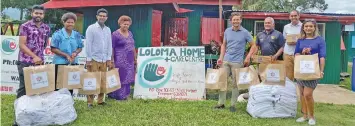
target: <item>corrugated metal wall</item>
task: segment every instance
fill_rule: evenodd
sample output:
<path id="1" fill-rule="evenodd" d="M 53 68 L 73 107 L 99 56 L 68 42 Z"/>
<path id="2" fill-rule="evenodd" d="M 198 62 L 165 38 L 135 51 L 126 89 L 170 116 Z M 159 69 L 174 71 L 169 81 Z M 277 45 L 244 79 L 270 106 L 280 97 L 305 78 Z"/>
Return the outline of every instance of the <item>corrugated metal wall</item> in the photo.
<path id="1" fill-rule="evenodd" d="M 320 83 L 327 84 L 339 84 L 340 79 L 341 65 L 341 56 L 340 43 L 341 37 L 340 39 L 341 33 L 341 27 L 340 23 L 336 22 L 327 22 L 326 25 L 326 32 L 325 30 L 326 38 L 326 43 L 327 51 L 326 64 L 324 73 L 325 73 L 324 77 L 320 82 Z"/>
<path id="2" fill-rule="evenodd" d="M 222 41 L 220 35 L 220 29 L 219 18 L 209 18 L 203 17 L 201 23 L 201 44 L 208 45 L 206 44 L 210 44 L 211 39 L 212 40 L 216 41 L 220 43 L 222 43 Z M 222 22 L 222 26 L 224 29 L 224 22 Z"/>
<path id="3" fill-rule="evenodd" d="M 132 19 L 132 25 L 130 26 L 130 30 L 131 30 L 134 36 L 135 42 L 135 46 L 138 47 L 147 47 L 151 46 L 152 34 L 152 11 L 153 11 L 152 7 L 141 5 L 143 6 L 130 6 L 108 7 L 103 7 L 108 10 L 108 19 L 106 23 L 107 26 L 110 27 L 112 32 L 113 32 L 119 28 L 118 24 L 117 22 L 120 16 L 125 15 L 130 16 Z M 86 8 L 82 9 L 84 13 L 84 31 L 86 31 L 87 27 L 97 21 L 96 16 L 96 11 L 100 8 Z"/>
<path id="4" fill-rule="evenodd" d="M 184 8 L 194 10 L 194 11 L 186 13 L 178 13 L 166 11 L 163 12 L 163 24 L 170 18 L 188 17 L 189 26 L 188 27 L 188 45 L 191 46 L 196 46 L 200 45 L 201 41 L 201 18 L 204 12 L 211 11 L 209 12 L 217 11 L 218 13 L 218 6 L 191 5 L 178 5 L 182 8 Z M 231 9 L 231 7 L 224 7 L 224 10 Z M 165 27 L 164 24 L 163 27 Z M 165 34 L 164 31 L 163 34 Z"/>

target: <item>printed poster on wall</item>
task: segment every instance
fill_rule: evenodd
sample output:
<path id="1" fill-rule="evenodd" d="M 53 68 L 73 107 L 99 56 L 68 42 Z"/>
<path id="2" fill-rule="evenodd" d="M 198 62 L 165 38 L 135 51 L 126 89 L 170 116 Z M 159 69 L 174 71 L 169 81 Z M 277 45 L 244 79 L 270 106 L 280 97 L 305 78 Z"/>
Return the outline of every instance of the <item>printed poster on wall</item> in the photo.
<path id="1" fill-rule="evenodd" d="M 192 47 L 146 47 L 138 49 L 138 61 L 137 72 L 135 80 L 134 98 L 151 99 L 156 99 L 160 98 L 178 100 L 204 100 L 205 82 L 205 52 L 204 47 L 200 46 Z"/>

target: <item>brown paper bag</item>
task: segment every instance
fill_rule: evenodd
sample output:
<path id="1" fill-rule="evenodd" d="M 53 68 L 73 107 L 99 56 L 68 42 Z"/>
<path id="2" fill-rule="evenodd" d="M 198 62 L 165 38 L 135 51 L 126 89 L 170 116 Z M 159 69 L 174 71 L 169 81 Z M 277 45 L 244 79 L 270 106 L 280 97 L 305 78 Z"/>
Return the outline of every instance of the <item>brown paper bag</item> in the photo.
<path id="1" fill-rule="evenodd" d="M 106 82 L 103 88 L 101 88 L 101 93 L 110 93 L 117 90 L 121 88 L 121 84 L 119 75 L 118 68 L 114 68 L 116 69 L 113 69 L 105 73 L 107 75 L 104 77 L 102 77 L 106 79 Z M 102 75 L 104 75 L 103 73 Z"/>
<path id="2" fill-rule="evenodd" d="M 205 83 L 206 81 L 206 89 L 216 89 L 222 91 L 227 91 L 227 79 L 228 77 L 226 69 L 223 68 L 215 69 L 208 68 L 207 71 L 206 78 Z"/>
<path id="3" fill-rule="evenodd" d="M 254 67 L 252 66 L 251 66 L 243 68 L 235 69 L 235 74 L 236 72 L 235 78 L 236 86 L 237 86 L 239 90 L 248 89 L 251 85 L 255 85 L 260 83 L 259 79 L 258 78 L 258 74 Z"/>
<path id="4" fill-rule="evenodd" d="M 265 84 L 276 85 L 280 85 L 284 86 L 285 84 L 286 76 L 285 69 L 285 65 L 283 64 L 260 64 L 259 66 L 260 74 L 261 78 L 264 83 Z"/>
<path id="5" fill-rule="evenodd" d="M 291 35 L 287 35 L 286 38 L 286 43 L 289 44 L 293 45 L 296 44 L 297 40 L 302 36 L 299 34 L 289 34 Z"/>
<path id="6" fill-rule="evenodd" d="M 101 72 L 84 72 L 81 77 L 81 81 L 82 87 L 79 91 L 79 94 L 91 95 L 98 94 L 100 93 L 101 77 Z"/>
<path id="7" fill-rule="evenodd" d="M 53 91 L 55 90 L 55 65 L 53 64 L 47 64 L 49 65 L 32 66 L 23 68 L 24 73 L 25 87 L 26 91 L 26 95 L 31 95 L 40 94 Z"/>
<path id="8" fill-rule="evenodd" d="M 84 71 L 84 66 L 80 65 L 72 65 L 74 66 L 68 65 L 60 65 L 58 66 L 57 81 L 57 89 L 66 88 L 70 90 L 71 89 L 77 89 L 82 88 L 81 82 L 81 76 Z"/>
<path id="9" fill-rule="evenodd" d="M 263 64 L 271 63 L 271 56 L 263 56 L 255 55 L 253 56 L 252 57 L 252 62 L 255 63 L 265 63 Z"/>
<path id="10" fill-rule="evenodd" d="M 321 78 L 321 75 L 319 63 L 318 54 L 313 54 L 315 55 L 301 55 L 295 56 L 295 60 L 294 75 L 296 79 L 303 80 L 316 80 Z"/>

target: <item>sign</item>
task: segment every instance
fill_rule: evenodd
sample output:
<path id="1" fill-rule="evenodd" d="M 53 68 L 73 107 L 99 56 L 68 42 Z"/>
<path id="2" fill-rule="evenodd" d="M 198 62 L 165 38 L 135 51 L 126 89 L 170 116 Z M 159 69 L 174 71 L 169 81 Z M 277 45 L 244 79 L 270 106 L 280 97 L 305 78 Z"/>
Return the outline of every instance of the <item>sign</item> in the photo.
<path id="1" fill-rule="evenodd" d="M 203 46 L 196 46 L 194 47 L 146 47 L 138 49 L 138 59 L 137 74 L 135 79 L 135 83 L 134 98 L 151 99 L 156 99 L 161 98 L 177 100 L 200 100 L 204 99 L 205 83 L 205 51 Z"/>
<path id="2" fill-rule="evenodd" d="M 349 25 L 345 25 L 345 30 L 343 31 L 354 31 L 354 27 L 355 29 L 354 24 L 355 23 L 353 23 Z"/>
<path id="3" fill-rule="evenodd" d="M 16 94 L 16 92 L 19 86 L 19 78 L 18 69 L 16 63 L 18 61 L 19 47 L 19 36 L 7 36 L 1 35 L 1 63 L 2 61 L 1 68 L 1 94 Z M 43 53 L 44 53 L 44 60 L 45 64 L 52 64 L 53 56 L 55 55 L 51 52 L 50 45 L 50 41 L 49 41 L 47 46 Z M 86 64 L 86 62 L 85 45 L 81 53 L 78 54 L 78 60 L 79 64 Z M 86 95 L 78 94 L 78 90 L 74 90 L 74 99 L 83 100 L 87 100 Z M 83 39 L 83 44 L 85 40 L 86 39 Z"/>

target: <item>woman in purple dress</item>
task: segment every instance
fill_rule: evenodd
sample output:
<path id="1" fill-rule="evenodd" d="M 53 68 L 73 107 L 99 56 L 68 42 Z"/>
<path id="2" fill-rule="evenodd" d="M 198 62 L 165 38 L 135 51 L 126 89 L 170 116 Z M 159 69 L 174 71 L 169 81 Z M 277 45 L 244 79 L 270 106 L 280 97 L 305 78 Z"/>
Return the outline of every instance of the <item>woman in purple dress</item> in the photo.
<path id="1" fill-rule="evenodd" d="M 130 93 L 130 84 L 134 84 L 135 74 L 136 55 L 133 34 L 128 30 L 130 25 L 132 24 L 132 21 L 130 17 L 124 15 L 119 18 L 118 23 L 121 27 L 119 29 L 112 33 L 113 59 L 115 68 L 118 68 L 119 70 L 121 85 L 121 89 L 119 89 L 113 92 L 108 94 L 108 96 L 117 100 L 125 100 L 129 97 Z"/>

